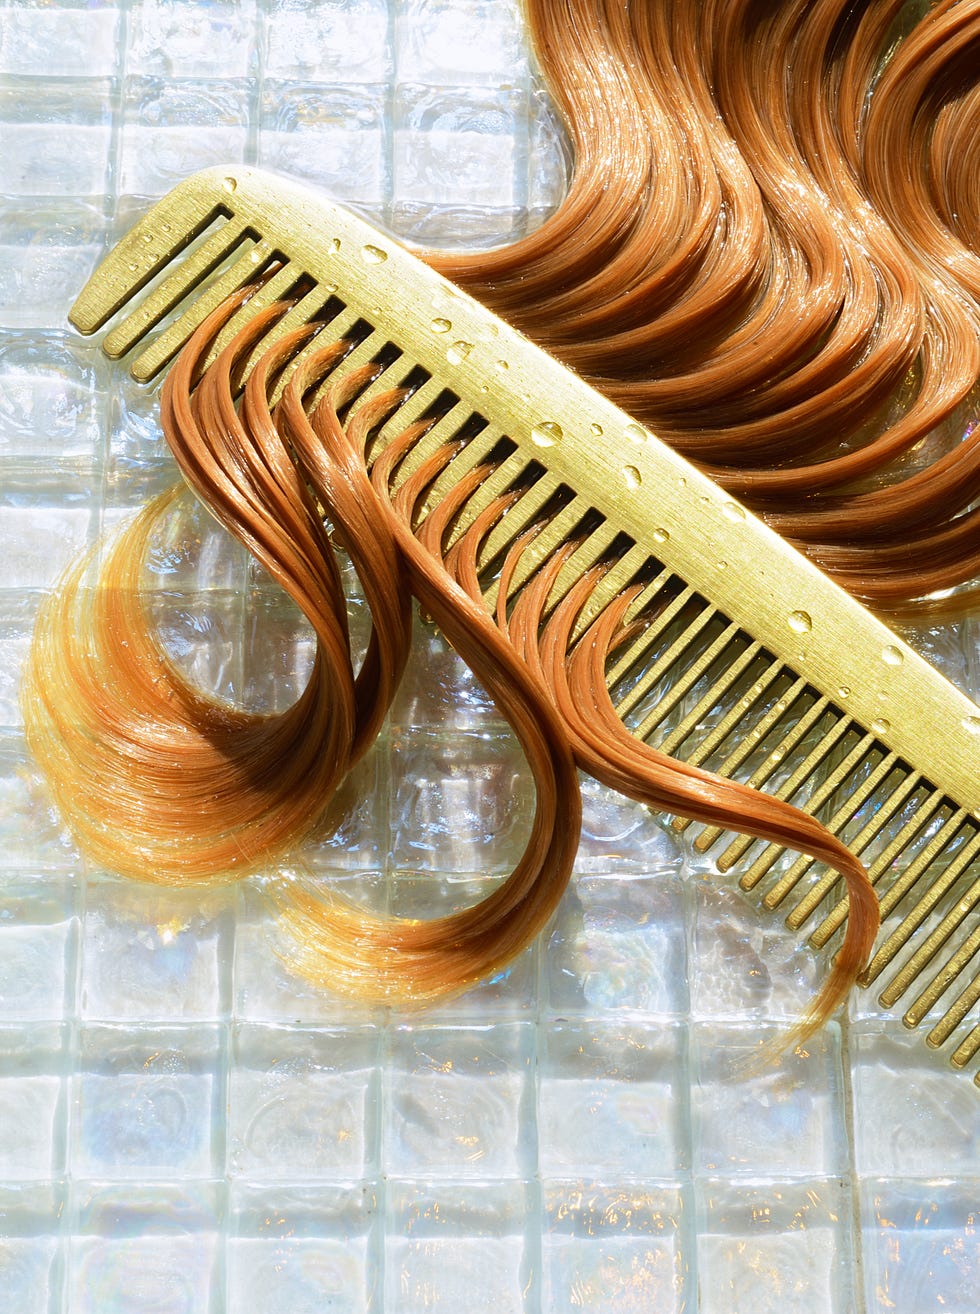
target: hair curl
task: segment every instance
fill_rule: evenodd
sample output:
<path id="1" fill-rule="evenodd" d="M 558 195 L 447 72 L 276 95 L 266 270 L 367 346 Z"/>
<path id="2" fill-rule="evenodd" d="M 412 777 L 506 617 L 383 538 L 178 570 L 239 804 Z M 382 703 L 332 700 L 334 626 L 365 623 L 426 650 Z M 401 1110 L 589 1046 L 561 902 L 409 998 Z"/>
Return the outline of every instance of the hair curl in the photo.
<path id="1" fill-rule="evenodd" d="M 895 615 L 938 615 L 971 605 L 980 522 L 980 434 L 969 415 L 980 371 L 980 153 L 973 129 L 980 100 L 980 0 L 940 0 L 911 25 L 900 0 L 642 0 L 527 0 L 530 35 L 574 152 L 566 199 L 541 227 L 505 249 L 428 256 L 441 271 L 546 347 L 755 508 L 856 595 Z M 405 390 L 371 391 L 376 367 L 333 376 L 350 344 L 321 344 L 316 324 L 287 336 L 239 382 L 256 342 L 285 307 L 268 306 L 203 370 L 210 347 L 248 289 L 200 327 L 167 378 L 161 405 L 164 432 L 187 484 L 300 607 L 317 639 L 311 677 L 299 699 L 281 713 L 254 715 L 207 696 L 179 672 L 156 635 L 140 572 L 152 532 L 178 493 L 158 499 L 118 536 L 101 563 L 82 561 L 42 609 L 23 691 L 30 743 L 82 845 L 100 864 L 144 879 L 183 883 L 253 872 L 293 852 L 381 728 L 408 657 L 412 595 L 481 680 L 512 727 L 530 766 L 537 802 L 524 853 L 507 879 L 475 906 L 427 921 L 379 917 L 301 879 L 276 886 L 282 920 L 296 932 L 296 962 L 310 977 L 363 998 L 426 1001 L 463 988 L 506 964 L 549 920 L 572 870 L 580 819 L 577 769 L 646 804 L 797 848 L 836 868 L 847 881 L 851 916 L 833 968 L 796 1034 L 818 1026 L 838 1004 L 870 953 L 879 907 L 860 863 L 814 819 L 771 797 L 659 753 L 627 731 L 605 686 L 610 659 L 646 620 L 628 585 L 577 634 L 578 623 L 609 565 L 598 562 L 552 607 L 553 586 L 575 543 L 545 554 L 509 608 L 507 584 L 547 527 L 547 507 L 506 552 L 495 614 L 485 605 L 480 551 L 514 501 L 505 489 L 454 543 L 448 535 L 458 509 L 494 464 L 471 469 L 433 506 L 428 493 L 456 455 L 448 442 L 410 472 L 402 463 L 433 421 L 415 422 L 378 453 L 372 439 L 405 401 Z M 355 670 L 341 573 L 326 520 L 351 557 L 373 622 L 366 655 Z M 274 389 L 295 353 L 314 339 L 275 404 Z"/>

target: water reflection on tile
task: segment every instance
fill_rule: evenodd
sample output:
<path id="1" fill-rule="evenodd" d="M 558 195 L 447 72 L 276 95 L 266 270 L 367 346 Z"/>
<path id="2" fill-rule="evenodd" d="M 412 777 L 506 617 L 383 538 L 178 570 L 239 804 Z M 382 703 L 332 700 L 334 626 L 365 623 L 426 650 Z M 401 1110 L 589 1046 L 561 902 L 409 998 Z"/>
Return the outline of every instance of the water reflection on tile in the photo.
<path id="1" fill-rule="evenodd" d="M 976 1308 L 978 1275 L 980 1271 L 980 1177 L 964 1175 L 960 1180 L 890 1181 L 868 1181 L 862 1187 L 865 1287 L 868 1314 L 882 1314 L 896 1310 L 939 1310 L 969 1314 Z M 949 1167 L 957 1174 L 959 1166 L 952 1162 Z"/>
<path id="2" fill-rule="evenodd" d="M 700 1295 L 699 1314 L 727 1314 L 742 1310 L 756 1314 L 813 1314 L 817 1312 L 855 1309 L 855 1296 L 851 1280 L 853 1261 L 850 1245 L 849 1194 L 843 1182 L 819 1180 L 738 1186 L 724 1181 L 703 1183 L 699 1190 L 698 1266 Z"/>
<path id="3" fill-rule="evenodd" d="M 674 1187 L 622 1186 L 580 1180 L 544 1183 L 544 1232 L 542 1240 L 543 1290 L 542 1308 L 554 1314 L 645 1314 L 649 1311 L 679 1314 L 689 1306 L 688 1261 L 684 1241 L 684 1196 Z"/>

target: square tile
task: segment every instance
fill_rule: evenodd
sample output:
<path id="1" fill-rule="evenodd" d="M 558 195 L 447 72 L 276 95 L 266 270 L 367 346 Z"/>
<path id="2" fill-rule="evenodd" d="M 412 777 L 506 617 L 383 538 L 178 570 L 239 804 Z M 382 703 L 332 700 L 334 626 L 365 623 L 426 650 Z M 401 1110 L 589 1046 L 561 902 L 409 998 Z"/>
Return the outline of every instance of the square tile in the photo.
<path id="1" fill-rule="evenodd" d="M 695 1027 L 692 1057 L 692 1107 L 696 1171 L 714 1176 L 766 1178 L 823 1177 L 842 1172 L 845 1141 L 839 1034 L 834 1023 L 774 1061 L 761 1055 L 760 1042 L 779 1039 L 772 1027 L 764 1029 L 704 1024 Z"/>
<path id="2" fill-rule="evenodd" d="M 0 328 L 62 330 L 65 326 L 68 312 L 105 250 L 106 222 L 100 207 L 53 199 L 30 203 L 16 200 L 0 202 Z"/>
<path id="3" fill-rule="evenodd" d="M 37 1180 L 44 1181 L 63 1176 L 66 1167 L 67 1105 L 67 1037 L 63 1028 L 52 1024 L 37 1024 L 27 1036 L 21 1029 L 11 1026 L 0 1027 L 0 1181 Z"/>
<path id="4" fill-rule="evenodd" d="M 241 884 L 239 909 L 236 927 L 233 978 L 234 1013 L 240 1021 L 316 1027 L 346 1027 L 384 1019 L 382 1009 L 358 1003 L 309 980 L 295 966 L 298 948 L 296 941 L 280 924 L 275 905 L 267 892 L 268 882 L 257 877 Z M 356 873 L 349 878 L 336 881 L 336 887 L 342 895 L 349 883 L 357 885 L 373 879 L 370 874 Z"/>
<path id="5" fill-rule="evenodd" d="M 543 1290 L 541 1306 L 552 1314 L 610 1314 L 680 1314 L 690 1307 L 687 1272 L 690 1264 L 685 1238 L 685 1200 L 683 1194 L 673 1186 L 662 1188 L 579 1181 L 544 1183 L 542 1251 Z"/>
<path id="6" fill-rule="evenodd" d="M 55 1237 L 15 1237 L 3 1236 L 0 1240 L 0 1271 L 4 1275 L 6 1307 L 10 1314 L 55 1314 L 60 1310 L 63 1297 L 63 1268 L 62 1245 Z"/>
<path id="7" fill-rule="evenodd" d="M 25 1022 L 61 1021 L 74 1005 L 78 939 L 75 880 L 55 875 L 31 878 L 12 877 L 0 881 L 0 1013 L 5 1021 L 21 1020 Z"/>
<path id="8" fill-rule="evenodd" d="M 242 634 L 245 620 L 243 599 L 236 591 L 213 589 L 193 593 L 171 592 L 160 589 L 150 595 L 148 610 L 160 644 L 186 681 L 194 688 L 232 705 L 241 705 L 244 682 Z"/>
<path id="9" fill-rule="evenodd" d="M 779 915 L 766 911 L 739 890 L 724 886 L 716 875 L 711 875 L 695 884 L 696 911 L 689 969 L 692 1014 L 699 1019 L 763 1019 L 782 1016 L 790 1023 L 803 1014 L 816 993 L 828 967 L 813 954 L 800 933 L 788 931 Z"/>
<path id="10" fill-rule="evenodd" d="M 109 473 L 130 468 L 148 467 L 155 463 L 167 463 L 176 476 L 176 469 L 163 436 L 159 415 L 160 382 L 150 385 L 134 382 L 121 370 L 113 373 L 112 387 L 108 396 L 108 419 Z M 145 210 L 145 204 L 138 202 L 118 206 L 117 224 L 123 232 L 136 222 Z"/>
<path id="11" fill-rule="evenodd" d="M 107 82 L 39 80 L 38 85 L 0 88 L 0 153 L 5 161 L 0 190 L 10 197 L 66 197 L 89 198 L 101 206 L 108 189 L 112 126 L 111 88 Z"/>
<path id="12" fill-rule="evenodd" d="M 263 0 L 263 74 L 268 78 L 302 81 L 318 79 L 331 83 L 386 83 L 392 75 L 389 35 L 392 13 L 388 0 L 335 0 L 328 4 L 297 3 L 293 0 Z"/>
<path id="13" fill-rule="evenodd" d="M 392 738 L 391 863 L 397 870 L 448 875 L 453 879 L 479 872 L 484 878 L 507 875 L 520 860 L 530 833 L 534 806 L 534 794 L 530 771 L 514 738 L 488 740 L 482 736 L 459 734 L 451 742 L 421 731 L 413 736 Z"/>
<path id="14" fill-rule="evenodd" d="M 445 1314 L 463 1308 L 492 1311 L 496 1314 L 530 1314 L 535 1307 L 536 1281 L 527 1241 L 529 1190 L 525 1183 L 447 1183 L 440 1187 L 406 1181 L 392 1185 L 388 1194 L 385 1259 L 385 1314 L 413 1314 L 420 1309 Z"/>
<path id="15" fill-rule="evenodd" d="M 64 1307 L 65 1265 L 65 1219 L 68 1189 L 64 1182 L 24 1183 L 0 1185 L 0 1272 L 3 1276 L 5 1309 L 11 1314 L 60 1314 Z"/>
<path id="16" fill-rule="evenodd" d="M 415 614 L 412 647 L 403 677 L 391 709 L 390 720 L 395 737 L 402 731 L 408 734 L 421 727 L 450 739 L 468 731 L 488 737 L 506 729 L 506 723 L 490 697 L 461 658 L 434 627 Z"/>
<path id="17" fill-rule="evenodd" d="M 509 963 L 487 978 L 459 994 L 428 1006 L 425 1013 L 426 1020 L 435 1023 L 450 1021 L 457 1024 L 480 1024 L 502 1020 L 535 1020 L 539 1006 L 540 967 L 543 945 L 540 937 Z M 479 897 L 479 890 L 473 890 L 473 898 Z M 453 888 L 458 891 L 461 887 L 458 882 Z M 399 908 L 396 889 L 396 912 Z"/>
<path id="18" fill-rule="evenodd" d="M 541 1174 L 552 1179 L 579 1176 L 620 1181 L 639 1179 L 673 1179 L 689 1165 L 684 1109 L 686 1092 L 683 1039 L 679 1031 L 635 1025 L 585 1022 L 553 1026 L 544 1034 L 538 1066 L 538 1155 Z"/>
<path id="19" fill-rule="evenodd" d="M 522 1177 L 534 1164 L 531 1030 L 528 1025 L 502 1022 L 495 1025 L 450 1027 L 400 1026 L 391 1031 L 386 1075 L 383 1165 L 389 1175 L 427 1179 L 468 1177 L 502 1179 Z"/>
<path id="20" fill-rule="evenodd" d="M 809 1183 L 779 1182 L 764 1186 L 709 1181 L 701 1185 L 698 1247 L 699 1309 L 704 1314 L 730 1314 L 734 1310 L 765 1314 L 812 1314 L 817 1310 L 843 1314 L 856 1307 L 850 1238 L 849 1197 L 842 1181 L 817 1181 Z"/>
<path id="21" fill-rule="evenodd" d="M 529 102 L 528 183 L 528 208 L 531 227 L 535 227 L 557 208 L 567 189 L 567 181 L 571 173 L 572 151 L 563 125 L 555 112 L 546 89 L 537 78 L 533 83 Z"/>
<path id="22" fill-rule="evenodd" d="M 224 1098 L 220 1032 L 210 1027 L 141 1029 L 92 1025 L 81 1028 L 79 1044 L 79 1068 L 74 1079 L 76 1118 L 71 1164 L 73 1176 L 88 1179 L 145 1181 L 171 1178 L 208 1179 L 220 1169 L 221 1122 Z"/>
<path id="23" fill-rule="evenodd" d="M 189 601 L 195 595 L 206 595 L 211 592 L 238 593 L 244 588 L 248 577 L 247 552 L 210 514 L 189 491 L 182 495 L 155 528 L 149 544 L 145 575 L 148 591 L 163 591 L 173 598 Z M 174 468 L 169 483 L 178 477 Z"/>
<path id="24" fill-rule="evenodd" d="M 127 74 L 175 79 L 244 76 L 251 71 L 255 53 L 256 0 L 208 0 L 207 4 L 188 4 L 179 0 L 131 0 L 128 18 L 126 64 Z"/>
<path id="25" fill-rule="evenodd" d="M 263 86 L 263 106 L 259 134 L 259 165 L 316 186 L 332 199 L 371 209 L 379 214 L 389 192 L 389 162 L 386 87 L 377 85 L 295 84 L 266 81 Z"/>
<path id="26" fill-rule="evenodd" d="M 0 73 L 22 77 L 59 78 L 69 77 L 108 78 L 118 71 L 120 51 L 118 44 L 121 6 L 109 0 L 21 0 L 16 4 L 0 7 Z"/>
<path id="27" fill-rule="evenodd" d="M 524 109 L 524 94 L 518 91 L 469 90 L 454 92 L 419 86 L 403 86 L 399 91 L 394 120 L 394 169 L 393 184 L 395 203 L 431 205 L 464 195 L 472 209 L 510 209 L 524 205 L 526 198 L 520 189 L 522 158 L 518 141 L 518 120 Z"/>
<path id="28" fill-rule="evenodd" d="M 66 468 L 66 489 L 84 477 L 92 478 L 95 460 L 101 451 L 105 430 L 105 390 L 108 385 L 108 368 L 99 353 L 62 333 L 23 333 L 15 335 L 5 334 L 0 342 L 0 461 L 4 464 L 58 466 Z"/>
<path id="29" fill-rule="evenodd" d="M 315 661 L 316 641 L 311 627 L 297 606 L 277 586 L 264 582 L 259 587 L 247 587 L 239 613 L 242 674 L 240 700 L 243 705 L 261 712 L 282 712 L 298 700 L 309 682 Z"/>
<path id="30" fill-rule="evenodd" d="M 20 732 L 23 726 L 23 714 L 21 700 L 21 685 L 22 673 L 30 651 L 36 616 L 42 597 L 41 591 L 8 589 L 0 591 L 0 726 L 9 731 Z"/>
<path id="31" fill-rule="evenodd" d="M 853 1088 L 856 1167 L 862 1175 L 888 1177 L 943 1177 L 952 1172 L 980 1178 L 980 1129 L 977 1118 L 977 1090 L 967 1076 L 951 1067 L 945 1055 L 931 1053 L 923 1046 L 921 1033 L 909 1033 L 897 1022 L 886 1024 L 865 1023 L 852 1033 L 851 1046 L 854 1057 Z"/>
<path id="32" fill-rule="evenodd" d="M 378 1189 L 371 1183 L 347 1186 L 320 1184 L 305 1187 L 297 1184 L 255 1186 L 239 1184 L 232 1189 L 231 1232 L 228 1242 L 228 1314 L 318 1314 L 335 1307 L 351 1314 L 372 1314 L 377 1309 L 378 1277 L 377 1248 L 380 1218 Z"/>
<path id="33" fill-rule="evenodd" d="M 687 946 L 686 923 L 687 900 L 683 882 L 671 876 L 621 878 L 617 876 L 574 875 L 551 928 L 545 962 L 549 1009 L 562 1016 L 571 1012 L 597 1015 L 679 1017 L 687 1012 Z"/>
<path id="34" fill-rule="evenodd" d="M 189 174 L 211 165 L 243 162 L 248 144 L 249 87 L 234 81 L 174 81 L 152 78 L 134 78 L 127 81 L 118 188 L 120 194 L 155 198 L 161 196 Z"/>
<path id="35" fill-rule="evenodd" d="M 75 870 L 79 861 L 79 855 L 54 806 L 42 777 L 29 754 L 22 736 L 17 731 L 0 730 L 0 870 L 20 873 L 26 868 L 38 870 Z"/>
<path id="36" fill-rule="evenodd" d="M 980 1178 L 964 1174 L 959 1181 L 869 1181 L 863 1185 L 861 1195 L 866 1308 L 870 1314 L 884 1314 L 893 1310 L 942 1311 L 946 1314 L 971 1314 L 976 1307 L 977 1276 L 980 1271 Z"/>
<path id="37" fill-rule="evenodd" d="M 219 1233 L 223 1209 L 213 1185 L 196 1188 L 173 1184 L 145 1185 L 130 1183 L 124 1188 L 102 1185 L 76 1192 L 77 1228 L 72 1240 L 68 1307 L 76 1314 L 223 1314 L 218 1282 L 220 1256 Z"/>
<path id="38" fill-rule="evenodd" d="M 512 0 L 405 0 L 396 9 L 395 41 L 396 73 L 399 81 L 440 87 L 489 85 L 498 86 L 517 82 L 528 75 L 527 51 L 522 35 L 520 6 Z"/>
<path id="39" fill-rule="evenodd" d="M 235 893 L 227 887 L 206 891 L 170 889 L 131 881 L 103 879 L 89 883 L 83 926 L 84 936 L 80 1010 L 86 1019 L 105 1021 L 131 1020 L 170 1022 L 186 1019 L 219 1019 L 230 1009 L 231 916 Z"/>
<path id="40" fill-rule="evenodd" d="M 59 499 L 55 490 L 36 489 L 19 495 L 8 482 L 0 497 L 0 588 L 13 587 L 36 589 L 49 588 L 58 582 L 65 570 L 76 561 L 94 540 L 98 524 L 98 506 L 85 494 Z"/>
<path id="41" fill-rule="evenodd" d="M 228 1170 L 231 1177 L 265 1181 L 348 1180 L 370 1176 L 377 1164 L 380 1037 L 375 1028 L 341 1031 L 319 1031 L 249 1025 L 237 1028 L 233 1038 L 229 1077 Z"/>
<path id="42" fill-rule="evenodd" d="M 390 892 L 386 883 L 390 842 L 390 744 L 383 731 L 381 737 L 343 779 L 303 846 L 303 861 L 315 874 L 351 900 L 377 912 L 387 910 Z"/>
<path id="43" fill-rule="evenodd" d="M 637 875 L 652 876 L 669 876 L 678 874 L 684 862 L 682 842 L 667 826 L 663 817 L 645 805 L 635 802 L 583 774 L 581 778 L 583 813 L 581 838 L 575 868 L 579 875 L 614 876 Z"/>

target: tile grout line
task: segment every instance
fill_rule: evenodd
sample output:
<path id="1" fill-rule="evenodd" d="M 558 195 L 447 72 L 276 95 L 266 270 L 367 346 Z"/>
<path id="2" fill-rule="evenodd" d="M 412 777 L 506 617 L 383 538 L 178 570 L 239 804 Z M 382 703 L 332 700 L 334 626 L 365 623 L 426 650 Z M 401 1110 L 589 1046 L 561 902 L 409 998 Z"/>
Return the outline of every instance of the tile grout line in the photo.
<path id="1" fill-rule="evenodd" d="M 852 1268 L 852 1290 L 854 1302 L 854 1314 L 868 1314 L 867 1297 L 864 1272 L 864 1256 L 861 1195 L 856 1160 L 856 1125 L 854 1113 L 854 1099 L 853 1064 L 855 1056 L 852 1046 L 852 1034 L 849 1012 L 845 1011 L 840 1020 L 842 1085 L 841 1092 L 843 1121 L 847 1155 L 846 1165 L 849 1176 L 850 1214 L 850 1233 Z"/>

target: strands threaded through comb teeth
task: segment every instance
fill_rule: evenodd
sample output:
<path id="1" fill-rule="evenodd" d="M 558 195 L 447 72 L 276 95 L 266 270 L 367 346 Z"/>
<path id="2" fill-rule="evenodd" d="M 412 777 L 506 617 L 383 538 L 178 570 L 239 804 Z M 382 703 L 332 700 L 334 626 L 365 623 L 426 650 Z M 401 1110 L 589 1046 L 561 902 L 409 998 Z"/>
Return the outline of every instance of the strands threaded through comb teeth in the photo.
<path id="1" fill-rule="evenodd" d="M 474 562 L 484 604 L 499 607 L 497 573 L 488 566 L 505 558 L 521 533 L 534 531 L 526 547 L 507 565 L 507 611 L 526 615 L 525 593 L 548 575 L 548 590 L 537 601 L 544 617 L 574 590 L 578 575 L 602 564 L 570 623 L 568 642 L 581 639 L 625 588 L 630 590 L 627 629 L 609 653 L 607 680 L 637 730 L 694 767 L 705 764 L 752 787 L 771 787 L 788 801 L 808 790 L 822 809 L 834 790 L 818 791 L 822 772 L 837 765 L 837 745 L 861 743 L 894 763 L 912 758 L 900 722 L 865 714 L 861 740 L 861 708 L 881 707 L 883 692 L 863 691 L 839 657 L 824 679 L 832 692 L 847 683 L 848 716 L 837 711 L 834 697 L 796 673 L 796 646 L 807 649 L 804 660 L 826 671 L 825 618 L 817 575 L 806 573 L 807 613 L 787 600 L 780 622 L 778 601 L 763 612 L 724 583 L 748 578 L 740 562 L 752 560 L 755 522 L 683 463 L 673 464 L 648 434 L 588 393 L 579 405 L 605 433 L 622 433 L 646 489 L 670 486 L 700 520 L 688 548 L 684 513 L 616 482 L 623 470 L 582 445 L 575 423 L 547 387 L 547 370 L 557 368 L 501 326 L 482 327 L 478 311 L 454 295 L 454 315 L 476 315 L 464 329 L 475 345 L 464 367 L 454 367 L 437 351 L 416 351 L 416 339 L 376 333 L 363 310 L 380 289 L 361 289 L 356 282 L 337 285 L 336 299 L 347 308 L 331 327 L 345 328 L 360 344 L 347 347 L 343 370 L 368 369 L 361 391 L 374 401 L 384 396 L 384 366 L 371 367 L 394 336 L 399 379 L 414 378 L 396 411 L 368 441 L 374 454 L 393 450 L 400 424 L 415 435 L 390 467 L 392 492 L 407 488 L 420 527 L 468 471 L 481 470 L 471 495 L 455 505 L 445 527 L 445 552 L 469 546 L 468 533 L 491 511 Z M 507 384 L 519 389 L 532 372 L 544 385 L 544 413 L 557 414 L 545 448 L 535 441 L 523 402 L 513 401 L 485 347 L 508 354 Z M 900 653 L 902 661 L 884 660 L 878 680 L 901 681 L 923 670 L 889 633 L 853 609 L 832 627 L 850 626 L 859 615 L 878 653 Z M 704 518 L 724 534 L 707 551 L 725 567 L 686 584 L 684 576 L 705 561 Z M 780 858 L 783 836 L 743 876 L 744 884 L 760 884 Z M 802 858 L 792 871 L 798 877 L 831 892 L 835 878 Z M 702 820 L 697 846 L 709 850 L 732 825 Z M 726 867 L 745 855 L 753 840 L 729 838 L 719 863 Z M 784 585 L 783 572 L 806 569 L 793 556 L 780 558 L 765 587 Z M 843 903 L 817 928 L 824 941 L 847 921 Z M 559 562 L 555 556 L 591 517 L 594 523 Z M 308 340 L 295 357 L 295 368 L 318 349 Z M 252 357 L 276 332 L 272 326 L 256 337 Z M 394 249 L 382 268 L 388 273 L 403 256 Z M 909 868 L 928 871 L 928 861 L 914 855 Z M 573 392 L 582 386 L 563 373 L 560 381 Z M 943 854 L 945 840 L 929 848 L 933 857 Z M 657 550 L 654 558 L 639 545 L 645 541 Z M 309 271 L 315 260 L 292 261 Z M 618 591 L 606 583 L 618 571 Z M 784 550 L 770 539 L 766 551 Z M 617 560 L 605 559 L 617 543 Z M 522 352 L 534 357 L 522 368 Z M 322 269 L 308 275 L 323 282 Z"/>
<path id="2" fill-rule="evenodd" d="M 625 731 L 606 689 L 605 663 L 621 644 L 641 629 L 666 644 L 654 676 L 676 665 L 715 619 L 715 611 L 684 587 L 654 616 L 634 612 L 639 597 L 661 606 L 642 579 L 648 564 L 600 609 L 576 644 L 572 638 L 583 605 L 634 543 L 613 524 L 541 475 L 531 479 L 494 440 L 508 484 L 489 504 L 486 459 L 453 487 L 470 491 L 483 507 L 452 545 L 465 501 L 456 493 L 433 505 L 430 490 L 471 442 L 479 442 L 487 421 L 460 416 L 459 404 L 402 428 L 405 388 L 364 397 L 385 367 L 370 337 L 311 350 L 305 330 L 297 336 L 300 351 L 277 404 L 269 393 L 289 353 L 287 338 L 253 368 L 236 412 L 235 380 L 277 311 L 264 306 L 201 374 L 201 363 L 243 301 L 239 295 L 204 321 L 168 378 L 163 399 L 164 428 L 184 473 L 227 527 L 250 547 L 307 613 L 319 640 L 314 690 L 347 689 L 347 701 L 313 719 L 266 718 L 253 727 L 260 753 L 267 742 L 285 752 L 287 733 L 298 740 L 290 755 L 302 761 L 333 755 L 333 776 L 314 782 L 318 792 L 337 780 L 379 729 L 405 653 L 403 580 L 484 678 L 528 753 L 538 790 L 538 810 L 524 858 L 501 888 L 471 910 L 414 926 L 378 919 L 342 902 L 288 886 L 281 895 L 284 920 L 301 936 L 297 956 L 307 973 L 324 980 L 342 968 L 345 989 L 368 997 L 422 999 L 458 989 L 508 961 L 544 923 L 565 885 L 576 846 L 578 807 L 573 762 L 644 801 L 747 828 L 763 838 L 789 841 L 838 866 L 856 903 L 836 963 L 796 1034 L 803 1035 L 828 1017 L 865 961 L 877 925 L 876 906 L 861 868 L 829 834 L 805 815 L 740 785 L 675 762 Z M 242 868 L 274 858 L 304 809 L 308 827 L 314 812 L 291 776 L 289 798 L 267 787 L 223 823 L 220 792 L 199 849 L 175 854 L 174 880 L 205 875 L 211 850 L 223 857 L 229 836 L 259 833 Z M 365 664 L 355 676 L 339 617 L 332 552 L 310 517 L 310 490 L 351 552 L 375 621 Z M 34 666 L 29 684 L 32 737 L 53 772 L 62 804 L 87 829 L 86 799 L 74 797 L 54 745 L 61 731 L 57 703 L 46 695 L 44 671 Z M 151 806 L 120 829 L 118 868 L 127 868 L 126 844 L 144 829 L 157 849 L 181 806 L 187 763 L 169 792 L 163 781 Z M 194 725 L 171 695 L 156 712 L 193 755 Z M 103 770 L 128 769 L 129 732 L 107 727 L 111 748 L 102 754 Z M 477 562 L 501 560 L 495 627 Z M 141 716 L 138 681 L 124 675 L 125 657 L 116 648 L 112 680 L 133 693 L 131 714 Z M 703 669 L 716 663 L 734 626 L 722 624 L 709 645 Z M 284 520 L 304 526 L 304 554 L 298 557 L 279 527 Z M 576 564 L 566 592 L 555 592 L 564 568 Z M 400 372 L 417 368 L 405 352 L 394 353 Z M 171 667 L 166 678 L 176 694 L 181 680 Z"/>
<path id="3" fill-rule="evenodd" d="M 940 2 L 897 39 L 891 0 L 855 7 L 838 0 L 760 9 L 746 0 L 590 9 L 531 0 L 528 19 L 578 155 L 567 200 L 543 227 L 509 249 L 433 261 L 552 349 L 643 422 L 640 426 L 545 364 L 512 333 L 477 314 L 438 280 L 423 282 L 388 241 L 304 200 L 243 170 L 216 172 L 149 217 L 110 260 L 115 276 L 80 299 L 78 322 L 91 330 L 151 281 L 148 319 L 160 327 L 133 364 L 140 376 L 160 368 L 252 263 L 266 278 L 255 307 L 304 286 L 350 305 L 345 330 L 362 318 L 407 354 L 406 362 L 458 396 L 462 417 L 477 415 L 516 445 L 507 472 L 486 463 L 487 501 L 454 509 L 455 560 L 503 617 L 558 614 L 577 643 L 637 581 L 609 662 L 625 675 L 647 653 L 657 673 L 635 672 L 630 723 L 689 763 L 710 765 L 810 808 L 868 855 L 886 914 L 899 920 L 889 943 L 924 963 L 941 901 L 960 899 L 958 878 L 934 884 L 932 862 L 958 870 L 966 833 L 956 819 L 976 812 L 974 709 L 924 673 L 907 651 L 846 606 L 713 487 L 650 442 L 645 424 L 705 465 L 858 594 L 899 615 L 922 590 L 946 590 L 972 578 L 980 534 L 980 433 L 954 431 L 980 370 L 977 255 L 964 127 L 976 105 L 980 4 Z M 911 802 L 892 803 L 865 784 L 881 761 L 918 775 L 925 818 L 937 793 L 940 830 L 912 826 L 891 870 L 877 850 L 889 827 L 855 830 L 834 781 L 905 827 Z M 810 915 L 833 886 L 804 860 L 783 867 L 779 850 L 726 839 L 720 864 L 751 858 L 743 879 L 775 904 L 807 879 L 798 907 Z M 668 543 L 668 574 L 701 598 L 711 621 L 657 635 L 659 614 L 642 552 Z M 464 471 L 437 449 L 450 425 L 424 424 L 427 456 L 410 454 L 396 479 L 435 478 L 412 514 L 424 524 Z M 975 588 L 925 604 L 930 616 L 975 603 Z M 637 546 L 636 572 L 606 558 L 620 536 Z M 729 678 L 723 667 L 749 644 L 758 645 L 759 662 Z M 582 515 L 603 527 L 559 560 Z M 357 338 L 350 368 L 378 361 L 376 343 Z M 543 474 L 509 503 L 532 453 Z M 814 933 L 825 940 L 845 922 L 837 904 Z M 365 374 L 364 388 L 380 399 L 387 383 L 384 368 Z M 710 821 L 696 842 L 711 849 L 726 828 Z M 559 488 L 571 491 L 569 511 L 544 511 Z M 493 565 L 502 557 L 509 583 L 498 600 Z M 613 175 L 595 134 L 617 144 Z M 187 247 L 186 273 L 166 274 L 168 262 Z M 950 935 L 969 944 L 969 908 Z M 530 536 L 520 552 L 509 535 L 520 520 Z M 136 318 L 109 345 L 132 343 Z M 850 643 L 857 669 L 832 654 Z M 734 652 L 713 647 L 727 625 Z M 406 278 L 419 293 L 408 302 L 398 293 Z M 723 533 L 727 516 L 743 517 L 742 528 Z M 576 571 L 589 577 L 590 590 L 576 592 Z"/>

